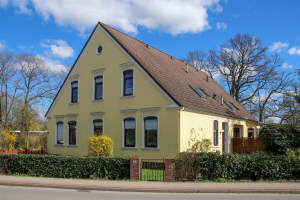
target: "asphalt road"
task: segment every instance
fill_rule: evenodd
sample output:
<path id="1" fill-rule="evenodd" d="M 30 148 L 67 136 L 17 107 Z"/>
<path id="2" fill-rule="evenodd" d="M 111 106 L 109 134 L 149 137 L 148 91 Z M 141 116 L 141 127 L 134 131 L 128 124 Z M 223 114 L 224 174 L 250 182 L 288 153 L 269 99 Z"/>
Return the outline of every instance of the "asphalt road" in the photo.
<path id="1" fill-rule="evenodd" d="M 63 189 L 41 188 L 26 187 L 6 186 L 0 186 L 0 200 L 51 200 L 55 199 L 72 200 L 80 200 L 84 199 L 99 200 L 158 200 L 222 200 L 286 200 L 300 200 L 300 194 L 220 194 L 198 193 L 189 194 L 185 193 L 154 193 L 132 192 L 121 192 L 99 191 L 83 191 Z"/>

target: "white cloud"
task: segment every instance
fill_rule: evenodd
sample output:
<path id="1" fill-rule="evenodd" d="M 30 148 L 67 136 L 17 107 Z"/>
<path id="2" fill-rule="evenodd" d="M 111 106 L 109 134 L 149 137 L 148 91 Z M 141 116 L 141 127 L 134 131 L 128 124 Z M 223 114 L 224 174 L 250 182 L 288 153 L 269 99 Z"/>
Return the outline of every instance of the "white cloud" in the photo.
<path id="1" fill-rule="evenodd" d="M 61 62 L 57 60 L 53 60 L 45 57 L 43 56 L 38 55 L 37 57 L 44 61 L 44 65 L 45 69 L 46 70 L 52 73 L 65 73 L 69 71 L 69 68 L 66 66 L 62 64 L 61 63 Z"/>
<path id="2" fill-rule="evenodd" d="M 8 0 L 0 0 L 0 7 L 6 7 L 8 4 Z"/>
<path id="3" fill-rule="evenodd" d="M 67 58 L 72 57 L 74 53 L 74 52 L 73 48 L 69 46 L 67 42 L 63 40 L 48 40 L 45 42 L 41 43 L 41 46 L 45 48 L 49 49 L 48 53 L 53 56 L 64 59 Z"/>
<path id="4" fill-rule="evenodd" d="M 288 43 L 280 42 L 273 42 L 273 43 L 269 48 L 271 52 L 276 52 L 278 53 L 284 49 L 288 47 L 289 44 Z"/>
<path id="5" fill-rule="evenodd" d="M 283 63 L 282 66 L 282 68 L 293 68 L 293 66 L 289 64 L 285 63 Z"/>
<path id="6" fill-rule="evenodd" d="M 0 50 L 1 52 L 3 48 L 4 50 L 4 43 L 0 42 Z"/>
<path id="7" fill-rule="evenodd" d="M 154 0 L 149 1 L 145 0 L 88 0 L 83 1 L 81 0 L 53 0 L 49 1 L 41 0 L 24 0 L 23 2 L 30 2 L 34 10 L 41 15 L 42 15 L 45 20 L 52 18 L 61 26 L 71 26 L 83 33 L 88 29 L 94 26 L 99 21 L 118 27 L 127 32 L 137 33 L 139 25 L 151 29 L 156 29 L 173 34 L 192 33 L 197 33 L 209 29 L 208 12 L 209 9 L 215 12 L 221 12 L 223 8 L 219 3 L 219 0 Z M 17 2 L 17 6 L 22 5 L 19 1 L 11 0 L 13 2 Z"/>
<path id="8" fill-rule="evenodd" d="M 227 24 L 223 22 L 217 22 L 216 26 L 218 30 L 226 30 L 227 28 Z"/>
<path id="9" fill-rule="evenodd" d="M 293 47 L 289 49 L 288 52 L 290 55 L 295 55 L 300 56 L 300 47 Z"/>

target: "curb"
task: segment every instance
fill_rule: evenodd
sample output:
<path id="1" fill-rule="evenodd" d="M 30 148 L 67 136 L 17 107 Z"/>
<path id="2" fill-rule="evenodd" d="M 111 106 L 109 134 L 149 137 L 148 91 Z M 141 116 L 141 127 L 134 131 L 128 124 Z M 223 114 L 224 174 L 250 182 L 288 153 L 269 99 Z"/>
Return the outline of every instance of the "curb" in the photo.
<path id="1" fill-rule="evenodd" d="M 192 188 L 180 189 L 156 188 L 144 187 L 129 187 L 107 186 L 109 187 L 101 186 L 92 186 L 82 185 L 54 184 L 48 183 L 50 184 L 42 184 L 38 183 L 34 184 L 33 183 L 9 182 L 0 182 L 0 185 L 5 186 L 10 186 L 29 187 L 48 188 L 65 189 L 69 189 L 81 191 L 91 191 L 89 190 L 98 191 L 107 191 L 130 192 L 140 192 L 163 193 L 260 193 L 293 194 L 300 194 L 300 190 L 290 189 L 278 189 L 280 188 L 268 189 L 245 188 L 239 189 L 209 189 L 205 188 L 201 189 Z"/>

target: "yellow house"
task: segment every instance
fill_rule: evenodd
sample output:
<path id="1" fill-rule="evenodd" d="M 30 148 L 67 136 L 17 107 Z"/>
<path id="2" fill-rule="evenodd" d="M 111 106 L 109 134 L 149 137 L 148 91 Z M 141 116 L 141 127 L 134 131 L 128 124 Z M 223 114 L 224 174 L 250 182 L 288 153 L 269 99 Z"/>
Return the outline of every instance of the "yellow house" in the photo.
<path id="1" fill-rule="evenodd" d="M 48 139 L 48 152 L 55 154 L 80 155 L 88 155 L 88 137 L 101 134 L 111 137 L 114 142 L 114 156 L 121 156 L 151 158 L 159 158 L 174 157 L 180 152 L 186 151 L 196 139 L 206 138 L 211 140 L 213 145 L 213 151 L 228 152 L 232 151 L 231 137 L 257 137 L 257 123 L 252 115 L 219 86 L 213 79 L 209 78 L 206 74 L 163 52 L 107 25 L 102 23 L 98 23 L 89 38 L 67 76 L 46 114 L 49 132 Z"/>

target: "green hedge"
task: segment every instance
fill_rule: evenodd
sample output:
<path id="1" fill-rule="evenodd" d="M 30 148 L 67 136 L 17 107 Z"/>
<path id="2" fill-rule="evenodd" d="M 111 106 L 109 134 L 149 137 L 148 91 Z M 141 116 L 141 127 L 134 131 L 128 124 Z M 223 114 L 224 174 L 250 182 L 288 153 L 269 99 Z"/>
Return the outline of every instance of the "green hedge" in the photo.
<path id="1" fill-rule="evenodd" d="M 0 174 L 20 174 L 32 176 L 56 177 L 59 178 L 94 178 L 117 179 L 129 179 L 130 175 L 130 160 L 125 158 L 109 158 L 87 157 L 74 157 L 68 156 L 46 155 L 20 155 L 0 155 Z"/>
<path id="2" fill-rule="evenodd" d="M 267 180 L 279 180 L 283 179 L 288 180 L 300 180 L 300 156 L 294 157 L 290 157 L 283 155 L 275 155 L 264 153 L 256 153 L 248 155 L 211 153 L 185 153 L 181 154 L 176 162 L 176 173 L 177 179 L 185 180 L 183 179 L 192 180 L 202 179 L 215 180 L 221 179 L 230 180 L 239 180 L 243 179 L 258 180 L 262 179 Z"/>

